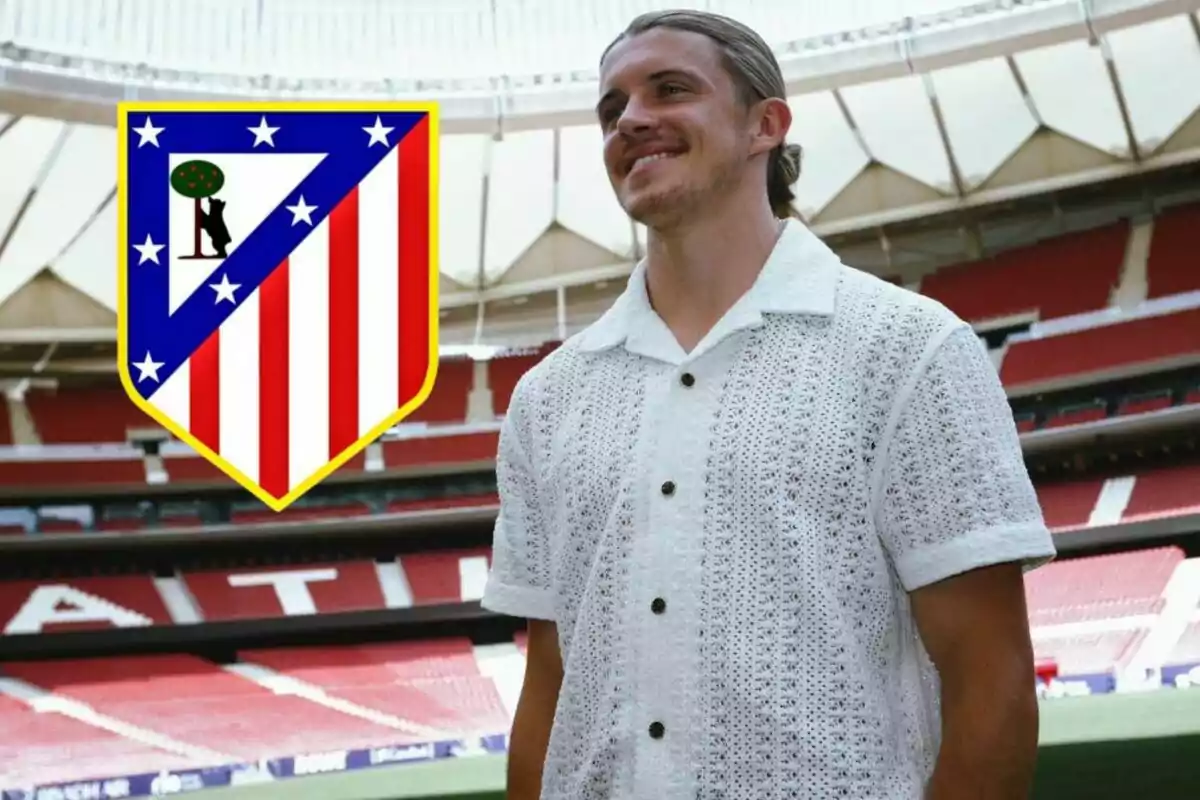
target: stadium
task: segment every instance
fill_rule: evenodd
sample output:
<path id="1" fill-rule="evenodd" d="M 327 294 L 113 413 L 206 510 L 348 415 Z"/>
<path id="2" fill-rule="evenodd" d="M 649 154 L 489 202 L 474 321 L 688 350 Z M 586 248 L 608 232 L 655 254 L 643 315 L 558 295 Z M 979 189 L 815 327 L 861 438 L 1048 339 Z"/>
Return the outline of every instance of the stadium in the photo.
<path id="1" fill-rule="evenodd" d="M 503 798 L 506 743 L 523 671 L 524 623 L 480 608 L 497 508 L 495 461 L 498 433 L 516 382 L 533 364 L 598 318 L 619 294 L 645 246 L 645 231 L 622 213 L 605 178 L 594 114 L 598 54 L 636 13 L 670 5 L 724 12 L 769 33 L 788 83 L 794 139 L 806 152 L 794 211 L 850 265 L 937 299 L 972 324 L 994 358 L 1060 558 L 1026 577 L 1042 719 L 1036 798 L 1195 798 L 1200 781 L 1200 1 L 1186 0 L 845 0 L 833 2 L 605 0 L 0 0 L 0 614 L 0 799 L 143 798 L 190 792 L 206 798 Z M 274 512 L 138 410 L 117 379 L 117 103 L 122 100 L 348 99 L 435 101 L 440 104 L 440 360 L 434 392 L 417 410 L 283 512 Z"/>

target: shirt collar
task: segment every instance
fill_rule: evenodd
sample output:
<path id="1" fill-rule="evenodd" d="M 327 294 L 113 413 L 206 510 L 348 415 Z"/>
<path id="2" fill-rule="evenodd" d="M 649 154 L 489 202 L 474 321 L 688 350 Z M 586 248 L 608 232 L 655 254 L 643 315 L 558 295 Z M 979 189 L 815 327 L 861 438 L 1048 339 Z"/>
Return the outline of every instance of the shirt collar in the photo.
<path id="1" fill-rule="evenodd" d="M 705 340 L 722 338 L 733 330 L 759 324 L 766 313 L 828 316 L 834 315 L 838 279 L 842 264 L 839 257 L 801 222 L 789 219 L 753 286 L 731 309 Z M 645 279 L 646 264 L 644 259 L 636 265 L 625 290 L 606 313 L 581 335 L 580 346 L 585 351 L 598 351 L 626 343 L 630 350 L 641 351 L 639 344 L 661 340 L 665 325 L 650 304 Z M 704 342 L 691 354 L 707 348 Z"/>

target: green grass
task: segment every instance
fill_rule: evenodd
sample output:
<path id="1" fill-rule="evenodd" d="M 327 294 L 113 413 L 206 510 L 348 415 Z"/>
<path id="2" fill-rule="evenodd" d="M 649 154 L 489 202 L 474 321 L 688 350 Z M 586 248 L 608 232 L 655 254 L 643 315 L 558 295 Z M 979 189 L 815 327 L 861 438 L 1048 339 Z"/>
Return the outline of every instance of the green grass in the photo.
<path id="1" fill-rule="evenodd" d="M 1041 704 L 1041 744 L 1035 800 L 1128 800 L 1132 796 L 1153 796 L 1154 800 L 1198 800 L 1200 794 L 1200 689 L 1191 691 L 1171 690 L 1129 695 L 1105 695 L 1051 700 Z M 288 780 L 272 784 L 211 790 L 201 793 L 206 800 L 404 800 L 435 797 L 446 800 L 503 800 L 506 759 L 501 755 L 455 759 Z"/>

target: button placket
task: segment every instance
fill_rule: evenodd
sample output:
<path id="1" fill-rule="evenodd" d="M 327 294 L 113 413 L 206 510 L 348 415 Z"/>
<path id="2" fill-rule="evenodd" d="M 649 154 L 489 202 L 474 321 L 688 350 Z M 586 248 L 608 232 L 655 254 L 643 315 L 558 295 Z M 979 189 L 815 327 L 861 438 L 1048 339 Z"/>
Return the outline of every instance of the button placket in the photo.
<path id="1" fill-rule="evenodd" d="M 672 624 L 669 615 L 669 586 L 655 585 L 658 580 L 667 581 L 673 572 L 673 540 L 676 535 L 685 535 L 688 525 L 686 504 L 682 502 L 691 465 L 686 452 L 692 426 L 698 418 L 694 407 L 702 397 L 693 391 L 697 381 L 693 371 L 682 369 L 670 374 L 667 385 L 661 385 L 659 398 L 663 404 L 657 416 L 657 442 L 651 468 L 649 507 L 649 558 L 645 564 L 648 576 L 653 576 L 643 587 L 639 614 L 642 640 L 649 654 L 660 648 L 670 630 L 661 626 Z M 646 694 L 640 704 L 643 715 L 640 722 L 647 746 L 665 737 L 671 709 L 670 690 L 671 678 L 669 662 L 649 656 L 642 666 Z M 658 770 L 648 762 L 646 777 L 653 782 Z"/>

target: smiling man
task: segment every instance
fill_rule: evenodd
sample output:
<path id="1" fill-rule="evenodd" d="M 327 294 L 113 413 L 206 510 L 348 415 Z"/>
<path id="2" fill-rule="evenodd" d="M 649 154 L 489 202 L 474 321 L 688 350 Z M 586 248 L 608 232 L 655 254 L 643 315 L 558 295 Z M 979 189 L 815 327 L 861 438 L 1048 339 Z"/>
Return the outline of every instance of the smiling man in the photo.
<path id="1" fill-rule="evenodd" d="M 1006 799 L 1028 797 L 1037 743 L 1037 710 L 1022 572 L 1054 556 L 997 372 L 970 327 L 939 304 L 850 268 L 788 213 L 800 154 L 785 142 L 791 119 L 779 66 L 759 35 L 728 18 L 688 11 L 639 16 L 602 56 L 598 114 L 610 183 L 625 211 L 648 228 L 648 251 L 610 311 L 523 376 L 510 402 L 496 462 L 501 499 L 485 608 L 530 619 L 527 670 L 510 742 L 509 800 Z"/>

